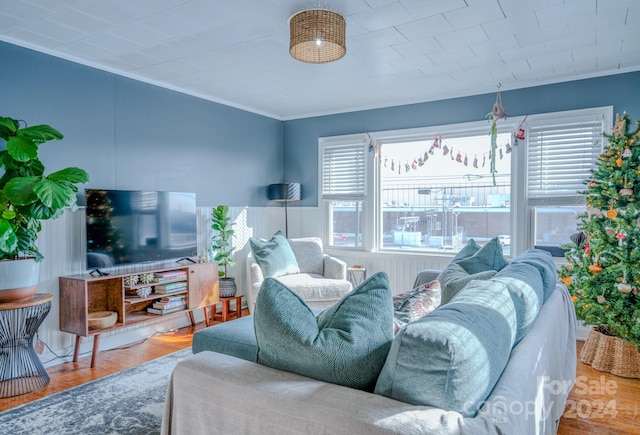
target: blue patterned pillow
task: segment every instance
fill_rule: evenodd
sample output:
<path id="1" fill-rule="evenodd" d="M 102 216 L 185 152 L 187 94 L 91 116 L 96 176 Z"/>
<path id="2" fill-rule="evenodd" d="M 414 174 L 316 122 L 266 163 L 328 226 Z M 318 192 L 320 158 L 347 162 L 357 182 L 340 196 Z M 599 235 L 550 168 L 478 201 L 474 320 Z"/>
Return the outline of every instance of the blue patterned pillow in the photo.
<path id="1" fill-rule="evenodd" d="M 285 236 L 279 230 L 271 239 L 267 241 L 252 237 L 249 241 L 254 258 L 262 270 L 264 278 L 275 278 L 281 276 L 292 274 L 296 274 L 300 272 L 296 258 Z"/>
<path id="2" fill-rule="evenodd" d="M 254 311 L 254 324 L 258 349 L 258 363 L 332 383 L 368 391 L 372 391 L 387 356 L 393 337 L 393 305 L 387 274 L 377 273 L 346 295 L 337 303 L 316 316 L 299 296 L 275 279 L 265 279 L 258 295 Z"/>

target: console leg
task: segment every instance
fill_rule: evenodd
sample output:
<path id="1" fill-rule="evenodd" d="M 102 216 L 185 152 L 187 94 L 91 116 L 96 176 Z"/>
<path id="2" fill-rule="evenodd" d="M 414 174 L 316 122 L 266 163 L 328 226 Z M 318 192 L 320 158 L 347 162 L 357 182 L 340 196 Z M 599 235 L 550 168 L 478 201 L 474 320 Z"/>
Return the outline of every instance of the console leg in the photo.
<path id="1" fill-rule="evenodd" d="M 96 363 L 97 358 L 97 354 L 99 350 L 99 348 L 100 334 L 98 334 L 94 336 L 93 348 L 91 362 L 90 368 L 94 368 Z"/>
<path id="2" fill-rule="evenodd" d="M 77 335 L 76 338 L 74 352 L 73 358 L 73 362 L 78 362 L 80 343 L 81 345 L 81 336 Z"/>

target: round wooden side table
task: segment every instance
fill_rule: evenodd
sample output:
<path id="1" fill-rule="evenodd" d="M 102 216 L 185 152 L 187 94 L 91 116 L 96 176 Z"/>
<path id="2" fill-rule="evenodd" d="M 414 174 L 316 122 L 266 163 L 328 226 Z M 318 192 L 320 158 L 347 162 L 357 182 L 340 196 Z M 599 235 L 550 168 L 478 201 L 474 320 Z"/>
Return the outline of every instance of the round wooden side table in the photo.
<path id="1" fill-rule="evenodd" d="M 36 294 L 30 298 L 19 301 L 7 303 L 0 303 L 0 397 L 5 398 L 19 395 L 34 391 L 45 386 L 50 380 L 49 376 L 33 348 L 33 340 L 38 329 L 50 311 L 53 294 Z"/>

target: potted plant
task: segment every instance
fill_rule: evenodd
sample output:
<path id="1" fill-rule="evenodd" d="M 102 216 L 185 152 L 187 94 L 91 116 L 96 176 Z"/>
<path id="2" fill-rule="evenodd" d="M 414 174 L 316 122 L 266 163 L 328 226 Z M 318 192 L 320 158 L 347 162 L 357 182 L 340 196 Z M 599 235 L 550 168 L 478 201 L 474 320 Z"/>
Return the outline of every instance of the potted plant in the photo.
<path id="1" fill-rule="evenodd" d="M 232 257 L 234 249 L 232 241 L 234 234 L 234 228 L 235 223 L 230 222 L 229 213 L 229 207 L 225 205 L 220 205 L 212 209 L 211 216 L 211 227 L 215 232 L 212 238 L 212 249 L 214 261 L 218 262 L 219 268 L 219 297 L 230 297 L 235 296 L 237 289 L 234 277 L 228 277 L 228 268 L 236 264 Z"/>
<path id="2" fill-rule="evenodd" d="M 0 137 L 4 140 L 5 149 L 0 151 L 0 167 L 5 171 L 0 178 L 0 302 L 8 302 L 30 297 L 36 292 L 39 275 L 39 263 L 43 258 L 36 244 L 38 235 L 41 230 L 41 221 L 60 217 L 66 207 L 77 208 L 76 202 L 77 184 L 89 182 L 87 171 L 74 167 L 67 168 L 45 175 L 45 167 L 38 157 L 38 149 L 40 145 L 51 140 L 59 140 L 64 137 L 61 133 L 48 125 L 27 126 L 25 122 L 6 117 L 0 117 Z"/>

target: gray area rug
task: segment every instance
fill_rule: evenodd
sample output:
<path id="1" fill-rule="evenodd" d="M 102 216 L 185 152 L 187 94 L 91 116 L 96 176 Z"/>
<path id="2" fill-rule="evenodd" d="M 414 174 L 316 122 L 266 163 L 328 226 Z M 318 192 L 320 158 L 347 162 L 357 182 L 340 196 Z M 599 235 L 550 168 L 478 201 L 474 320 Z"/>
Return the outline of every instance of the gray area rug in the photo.
<path id="1" fill-rule="evenodd" d="M 171 372 L 176 364 L 193 353 L 188 348 L 145 363 L 141 365 L 55 394 L 4 412 L 0 414 L 0 434 L 129 434 L 134 435 L 159 434 L 166 390 Z"/>

